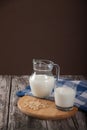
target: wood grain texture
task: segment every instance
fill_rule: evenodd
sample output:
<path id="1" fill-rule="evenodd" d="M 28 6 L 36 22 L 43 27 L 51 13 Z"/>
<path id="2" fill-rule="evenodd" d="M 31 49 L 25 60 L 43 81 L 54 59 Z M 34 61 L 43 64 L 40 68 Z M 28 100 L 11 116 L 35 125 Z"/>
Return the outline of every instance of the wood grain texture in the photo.
<path id="1" fill-rule="evenodd" d="M 87 113 L 86 112 L 78 111 L 75 117 L 73 118 L 72 116 L 72 119 L 74 123 L 74 124 L 76 127 L 77 128 L 80 130 L 87 130 Z"/>
<path id="2" fill-rule="evenodd" d="M 0 76 L 0 130 L 39 130 L 37 129 L 44 130 L 87 130 L 87 113 L 80 111 L 79 111 L 72 117 L 66 119 L 58 120 L 42 120 L 28 116 L 24 114 L 18 109 L 17 104 L 17 103 L 19 99 L 16 95 L 16 92 L 25 88 L 25 86 L 29 85 L 29 76 Z M 80 79 L 84 80 L 84 77 L 82 76 L 74 76 L 68 75 L 70 76 L 61 76 L 61 77 L 79 80 Z"/>
<path id="3" fill-rule="evenodd" d="M 48 130 L 56 130 L 54 129 L 59 130 L 87 130 L 87 113 L 86 113 L 82 111 L 78 111 L 75 116 L 72 117 L 67 119 L 61 120 L 51 121 L 47 121 L 47 124 Z M 61 78 L 66 78 L 64 79 L 68 78 L 74 80 L 85 80 L 87 79 L 83 76 L 81 75 L 76 76 L 78 75 L 72 75 L 74 76 L 70 75 L 62 75 Z"/>
<path id="4" fill-rule="evenodd" d="M 25 88 L 25 86 L 29 85 L 29 76 L 18 76 L 20 77 L 16 76 L 13 76 L 12 81 L 12 86 L 11 93 L 10 102 L 9 115 L 8 130 L 28 130 L 29 128 L 32 129 L 39 129 L 44 130 L 43 126 L 43 122 L 42 122 L 37 119 L 33 119 L 27 116 L 21 112 L 20 111 L 17 106 L 17 102 L 19 98 L 16 96 L 16 92 L 19 90 L 21 90 Z"/>
<path id="5" fill-rule="evenodd" d="M 10 85 L 11 77 L 9 76 L 0 76 L 0 130 L 7 130 L 8 124 L 8 120 L 9 106 L 9 101 L 10 89 Z"/>
<path id="6" fill-rule="evenodd" d="M 40 119 L 49 120 L 63 119 L 68 118 L 76 114 L 76 113 L 78 109 L 75 107 L 70 111 L 61 111 L 57 109 L 54 101 L 51 101 L 37 98 L 30 96 L 25 96 L 19 99 L 17 105 L 18 103 L 18 108 L 24 113 L 29 116 L 35 117 Z M 41 107 L 43 108 L 36 110 L 34 110 L 30 108 L 29 107 L 29 103 L 33 102 L 31 101 L 37 102 L 38 102 L 38 101 L 44 105 L 45 105 L 45 108 Z M 48 106 L 47 108 L 45 104 L 48 104 Z M 28 105 L 26 106 L 25 107 L 26 103 L 25 105 L 26 102 Z"/>

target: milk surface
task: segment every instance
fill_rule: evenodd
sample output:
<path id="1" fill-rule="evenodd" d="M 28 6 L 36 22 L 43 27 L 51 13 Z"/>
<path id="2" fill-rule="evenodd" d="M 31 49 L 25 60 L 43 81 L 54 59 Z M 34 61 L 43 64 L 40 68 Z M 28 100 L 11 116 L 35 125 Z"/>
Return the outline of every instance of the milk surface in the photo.
<path id="1" fill-rule="evenodd" d="M 55 99 L 55 104 L 60 107 L 72 107 L 73 106 L 76 93 L 76 91 L 74 89 L 67 86 L 65 86 L 61 87 L 55 88 L 55 95 L 54 93 Z"/>
<path id="2" fill-rule="evenodd" d="M 34 96 L 42 98 L 49 96 L 51 94 L 52 90 L 53 89 L 55 84 L 55 80 L 53 76 L 41 75 L 33 75 L 32 77 L 31 75 L 29 82 L 30 80 L 30 85 L 32 93 Z"/>

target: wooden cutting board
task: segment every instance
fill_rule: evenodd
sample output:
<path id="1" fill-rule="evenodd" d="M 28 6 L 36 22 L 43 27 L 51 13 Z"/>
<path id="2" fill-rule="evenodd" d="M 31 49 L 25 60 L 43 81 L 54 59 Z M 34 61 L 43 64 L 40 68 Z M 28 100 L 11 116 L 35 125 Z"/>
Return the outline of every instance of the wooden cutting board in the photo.
<path id="1" fill-rule="evenodd" d="M 31 96 L 24 96 L 19 99 L 17 104 L 19 109 L 21 109 L 19 110 L 23 112 L 23 113 L 36 118 L 49 120 L 49 119 L 51 120 L 62 119 L 70 117 L 74 115 L 78 110 L 79 109 L 75 107 L 74 106 L 72 110 L 68 111 L 62 111 L 57 109 L 54 102 L 52 101 L 42 99 L 33 97 Z"/>

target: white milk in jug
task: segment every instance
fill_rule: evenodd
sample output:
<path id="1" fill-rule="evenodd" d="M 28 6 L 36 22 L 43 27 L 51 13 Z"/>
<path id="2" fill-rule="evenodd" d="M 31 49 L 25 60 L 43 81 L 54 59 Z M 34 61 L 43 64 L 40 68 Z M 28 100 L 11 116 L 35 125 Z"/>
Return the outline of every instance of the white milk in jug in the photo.
<path id="1" fill-rule="evenodd" d="M 32 93 L 34 96 L 42 98 L 47 97 L 51 94 L 52 90 L 53 89 L 55 84 L 55 80 L 53 76 L 43 75 L 34 75 L 30 77 L 30 80 L 29 80 Z"/>

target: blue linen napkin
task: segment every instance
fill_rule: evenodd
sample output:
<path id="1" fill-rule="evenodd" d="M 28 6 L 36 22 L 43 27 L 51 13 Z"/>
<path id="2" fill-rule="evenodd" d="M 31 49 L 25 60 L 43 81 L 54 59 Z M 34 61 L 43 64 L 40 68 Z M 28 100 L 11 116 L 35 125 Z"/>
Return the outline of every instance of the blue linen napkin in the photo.
<path id="1" fill-rule="evenodd" d="M 73 82 L 76 88 L 77 86 L 77 92 L 74 105 L 76 106 L 81 110 L 83 110 L 87 112 L 87 80 L 73 80 L 63 79 L 59 79 L 58 83 L 57 81 L 57 86 L 68 85 L 66 84 L 72 85 Z M 32 92 L 31 91 L 30 86 L 27 86 L 26 88 L 22 90 L 17 92 L 16 95 L 19 97 L 21 97 L 25 95 L 29 95 L 32 96 Z M 46 99 L 50 100 L 54 100 L 53 91 L 52 94 L 47 98 Z"/>

